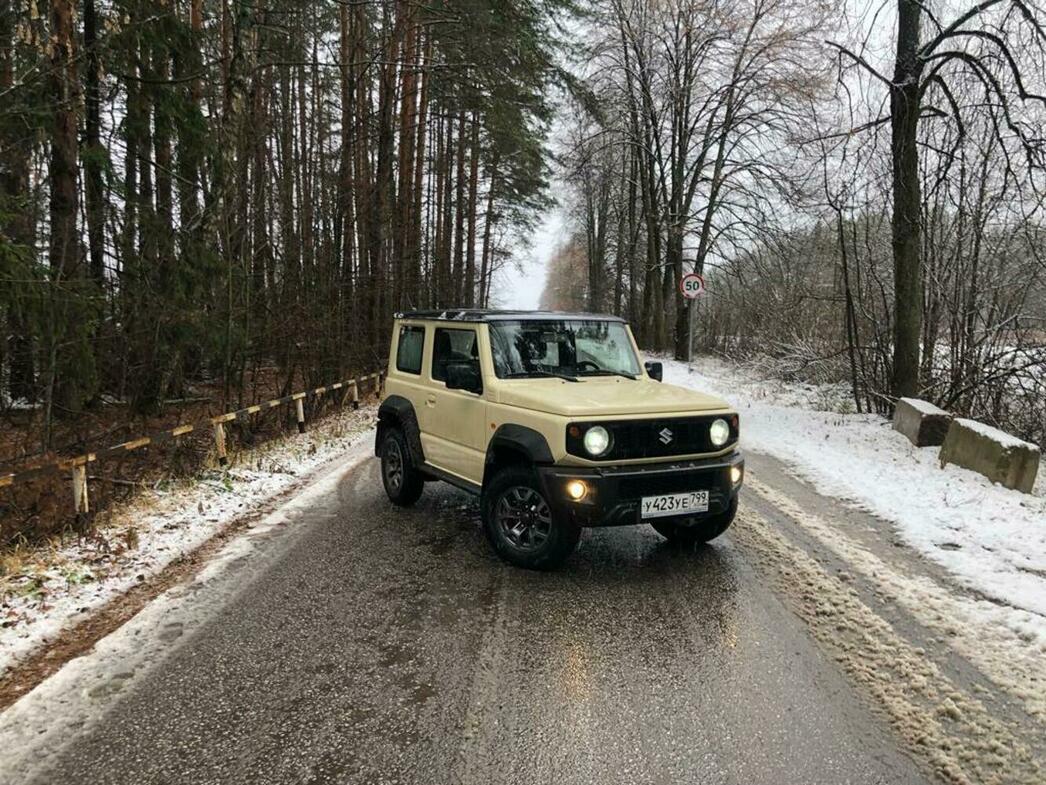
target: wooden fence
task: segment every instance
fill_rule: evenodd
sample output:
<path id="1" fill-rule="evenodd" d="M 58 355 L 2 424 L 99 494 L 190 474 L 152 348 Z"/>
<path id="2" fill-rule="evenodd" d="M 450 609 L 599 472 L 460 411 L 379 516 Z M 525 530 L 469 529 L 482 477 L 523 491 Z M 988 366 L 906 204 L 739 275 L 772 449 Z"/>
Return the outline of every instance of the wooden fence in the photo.
<path id="1" fill-rule="evenodd" d="M 342 403 L 358 408 L 362 388 L 369 386 L 376 396 L 380 396 L 385 374 L 380 371 L 349 380 L 292 394 L 215 416 L 195 424 L 184 424 L 120 443 L 98 451 L 58 460 L 19 471 L 0 475 L 0 488 L 37 479 L 45 476 L 71 472 L 74 508 L 78 516 L 88 514 L 87 465 L 116 457 L 152 444 L 161 444 L 201 429 L 212 428 L 219 463 L 224 466 L 228 461 L 226 449 L 225 424 L 267 410 L 286 404 L 294 404 L 299 434 L 305 432 L 304 399 L 344 390 Z"/>

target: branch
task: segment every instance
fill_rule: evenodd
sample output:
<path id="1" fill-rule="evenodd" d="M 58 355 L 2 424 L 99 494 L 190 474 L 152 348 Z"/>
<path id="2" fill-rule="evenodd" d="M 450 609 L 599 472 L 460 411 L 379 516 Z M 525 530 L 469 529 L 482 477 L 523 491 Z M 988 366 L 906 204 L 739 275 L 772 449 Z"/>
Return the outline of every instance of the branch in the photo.
<path id="1" fill-rule="evenodd" d="M 826 40 L 825 43 L 829 46 L 838 50 L 841 59 L 842 55 L 845 55 L 864 68 L 876 78 L 892 89 L 893 85 L 891 81 L 884 76 L 871 65 L 863 58 L 842 45 Z"/>
<path id="2" fill-rule="evenodd" d="M 1034 166 L 1034 155 L 1041 140 L 1030 140 L 1011 116 L 1009 100 L 995 76 L 979 59 L 967 52 L 959 50 L 950 50 L 932 56 L 941 60 L 931 74 L 931 78 L 936 77 L 939 70 L 950 60 L 959 60 L 966 64 L 985 89 L 986 95 L 995 97 L 999 102 L 1006 125 L 1020 140 L 1028 160 L 1029 166 Z M 1003 140 L 994 111 L 989 111 L 995 135 L 1001 142 Z M 1005 155 L 1005 144 L 1003 150 Z"/>
<path id="3" fill-rule="evenodd" d="M 1046 30 L 1023 0 L 1012 0 L 1013 4 L 1018 10 L 1035 32 L 1041 43 L 1046 43 Z"/>
<path id="4" fill-rule="evenodd" d="M 926 43 L 919 51 L 919 58 L 925 58 L 932 53 L 946 39 L 956 34 L 961 26 L 990 8 L 1004 1 L 1002 0 L 986 0 L 973 7 L 959 17 L 938 34 L 935 38 Z"/>
<path id="5" fill-rule="evenodd" d="M 1020 98 L 1024 101 L 1031 99 L 1046 103 L 1046 96 L 1030 92 L 1025 88 L 1020 69 L 1007 44 L 999 35 L 985 31 L 961 31 L 955 35 L 961 35 L 983 39 L 988 41 L 996 46 L 1008 64 L 1009 68 Z M 949 53 L 931 55 L 927 60 L 944 57 Z M 939 68 L 935 68 L 932 74 L 936 75 Z"/>
<path id="6" fill-rule="evenodd" d="M 913 0 L 914 3 L 919 6 L 927 17 L 932 22 L 939 32 L 943 31 L 943 26 L 927 3 L 920 0 Z"/>
<path id="7" fill-rule="evenodd" d="M 966 135 L 965 128 L 958 103 L 949 87 L 943 78 L 936 74 L 921 87 L 921 93 L 925 91 L 931 81 L 938 83 L 950 107 L 957 126 L 957 133 L 956 138 L 946 158 L 946 165 L 940 173 L 932 190 L 936 189 L 947 176 L 950 171 L 951 165 L 956 158 Z"/>
<path id="8" fill-rule="evenodd" d="M 942 60 L 931 72 L 930 78 L 938 77 L 938 73 L 945 64 L 951 60 L 959 60 L 966 63 L 990 93 L 994 93 L 1001 105 L 1008 127 L 1024 140 L 1024 136 L 1010 114 L 1010 105 L 1002 86 L 994 75 L 980 59 L 967 52 L 959 50 L 949 50 L 932 56 Z M 1046 96 L 1030 93 L 1025 90 L 1022 83 L 1018 80 L 1017 85 L 1019 97 L 1023 100 L 1034 99 L 1046 104 Z"/>

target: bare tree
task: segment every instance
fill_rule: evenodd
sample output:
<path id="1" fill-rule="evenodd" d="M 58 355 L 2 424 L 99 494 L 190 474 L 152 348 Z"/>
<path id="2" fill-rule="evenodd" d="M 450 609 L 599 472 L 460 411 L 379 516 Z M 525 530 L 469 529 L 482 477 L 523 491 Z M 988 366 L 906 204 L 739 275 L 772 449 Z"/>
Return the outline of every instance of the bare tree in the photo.
<path id="1" fill-rule="evenodd" d="M 861 54 L 835 43 L 841 57 L 868 71 L 888 89 L 890 98 L 891 154 L 893 169 L 894 346 L 891 389 L 894 396 L 916 395 L 919 391 L 920 347 L 923 299 L 923 268 L 919 216 L 921 206 L 919 136 L 920 120 L 927 115 L 948 116 L 962 129 L 964 111 L 950 82 L 960 72 L 970 73 L 982 87 L 985 101 L 994 105 L 994 126 L 1001 139 L 1005 128 L 1022 144 L 1029 163 L 1040 163 L 1042 139 L 1019 124 L 1010 110 L 1013 99 L 1045 103 L 1045 97 L 1027 90 L 1012 42 L 1017 36 L 1010 26 L 1026 27 L 1033 45 L 1041 51 L 1046 43 L 1041 11 L 1025 0 L 985 0 L 959 13 L 953 21 L 944 24 L 918 0 L 898 0 L 895 56 L 893 78 L 888 78 Z M 927 41 L 921 38 L 924 16 L 936 31 Z M 939 97 L 946 109 L 927 103 L 927 97 Z"/>
<path id="2" fill-rule="evenodd" d="M 569 176 L 578 186 L 589 250 L 590 304 L 603 301 L 597 286 L 604 276 L 610 246 L 617 246 L 615 270 L 619 282 L 626 269 L 619 253 L 634 255 L 638 240 L 646 247 L 643 276 L 630 275 L 633 285 L 641 284 L 640 336 L 649 346 L 672 347 L 677 357 L 687 356 L 689 343 L 689 307 L 675 285 L 688 268 L 700 272 L 735 239 L 757 228 L 757 217 L 772 200 L 790 198 L 792 173 L 779 154 L 802 121 L 801 110 L 824 84 L 826 74 L 809 66 L 831 4 L 801 4 L 786 0 L 754 0 L 726 5 L 709 0 L 676 0 L 667 4 L 641 0 L 615 0 L 599 19 L 600 27 L 585 67 L 592 71 L 590 85 L 597 98 L 592 120 L 580 119 L 574 134 Z M 617 215 L 618 232 L 611 242 L 607 222 Z M 614 187 L 619 191 L 611 204 L 607 198 Z"/>

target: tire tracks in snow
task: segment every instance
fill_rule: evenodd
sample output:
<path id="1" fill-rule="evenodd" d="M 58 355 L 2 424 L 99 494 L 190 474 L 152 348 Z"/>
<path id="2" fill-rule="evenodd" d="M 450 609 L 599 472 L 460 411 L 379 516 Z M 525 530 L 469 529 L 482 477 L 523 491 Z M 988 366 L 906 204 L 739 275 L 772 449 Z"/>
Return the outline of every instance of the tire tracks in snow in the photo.
<path id="1" fill-rule="evenodd" d="M 1023 641 L 1018 632 L 1007 626 L 1005 617 L 1011 609 L 992 601 L 965 596 L 927 576 L 903 572 L 841 532 L 839 527 L 804 509 L 791 498 L 757 479 L 749 477 L 748 484 L 751 489 L 813 537 L 868 581 L 884 599 L 897 603 L 925 627 L 940 635 L 950 647 L 973 664 L 994 684 L 1022 703 L 1028 713 L 1042 723 L 1046 723 L 1046 652 L 1038 651 Z"/>
<path id="2" fill-rule="evenodd" d="M 984 702 L 957 687 L 924 649 L 909 642 L 862 600 L 856 588 L 841 577 L 831 574 L 804 549 L 777 531 L 776 527 L 759 513 L 743 505 L 730 536 L 750 550 L 812 634 L 858 685 L 868 693 L 912 753 L 925 760 L 944 781 L 958 785 L 1040 785 L 1046 775 L 1017 724 L 996 718 Z M 842 559 L 859 558 L 854 567 L 873 573 L 875 568 L 853 549 L 864 550 L 829 528 L 825 522 L 804 512 L 794 502 L 750 476 L 746 480 L 747 486 L 772 504 L 816 536 L 820 534 L 843 553 Z M 883 563 L 884 593 L 897 589 L 898 575 Z"/>

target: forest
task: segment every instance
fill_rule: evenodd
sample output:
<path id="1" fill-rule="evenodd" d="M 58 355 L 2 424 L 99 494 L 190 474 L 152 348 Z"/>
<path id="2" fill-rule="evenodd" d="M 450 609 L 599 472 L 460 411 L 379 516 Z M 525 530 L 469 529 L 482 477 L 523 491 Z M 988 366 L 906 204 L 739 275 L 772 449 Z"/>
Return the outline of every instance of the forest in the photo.
<path id="1" fill-rule="evenodd" d="M 549 266 L 544 306 L 620 313 L 632 322 L 643 349 L 686 357 L 692 348 L 763 362 L 771 373 L 849 386 L 856 411 L 886 412 L 898 396 L 919 394 L 955 411 L 982 416 L 1041 443 L 1045 429 L 1046 259 L 1043 176 L 1046 108 L 1046 13 L 1035 0 L 848 1 L 838 0 L 331 0 L 249 3 L 244 0 L 8 0 L 0 9 L 0 416 L 18 435 L 5 443 L 5 462 L 90 443 L 104 428 L 95 413 L 119 405 L 132 418 L 164 416 L 176 402 L 206 398 L 215 412 L 380 366 L 392 312 L 402 308 L 498 305 L 497 274 L 525 256 L 532 229 L 551 210 L 563 211 L 567 229 Z M 690 270 L 705 275 L 709 291 L 691 310 L 676 284 Z"/>
<path id="2" fill-rule="evenodd" d="M 610 0 L 587 19 L 584 50 L 572 65 L 592 94 L 575 100 L 558 143 L 570 230 L 552 260 L 542 303 L 547 307 L 614 311 L 630 317 L 644 345 L 687 358 L 692 338 L 696 349 L 754 361 L 773 376 L 847 385 L 854 411 L 887 413 L 898 396 L 918 395 L 954 412 L 983 418 L 1041 444 L 1046 438 L 1046 224 L 1044 167 L 1046 115 L 1046 13 L 1039 4 L 1017 0 L 835 3 L 782 0 L 637 2 Z M 692 270 L 705 276 L 708 294 L 694 301 L 694 315 L 677 290 L 680 276 Z"/>
<path id="3" fill-rule="evenodd" d="M 5 339 L 0 345 L 3 415 L 28 427 L 11 452 L 18 455 L 92 439 L 92 413 L 108 402 L 128 406 L 130 416 L 152 416 L 208 387 L 218 411 L 252 403 L 260 396 L 329 383 L 352 371 L 375 370 L 386 353 L 390 315 L 398 309 L 446 304 L 480 305 L 489 301 L 495 272 L 507 263 L 511 244 L 545 203 L 549 166 L 544 144 L 551 111 L 545 95 L 565 77 L 555 60 L 554 25 L 561 4 L 478 0 L 428 5 L 412 2 L 247 2 L 243 0 L 64 0 L 8 3 L 0 9 L 0 309 Z"/>

